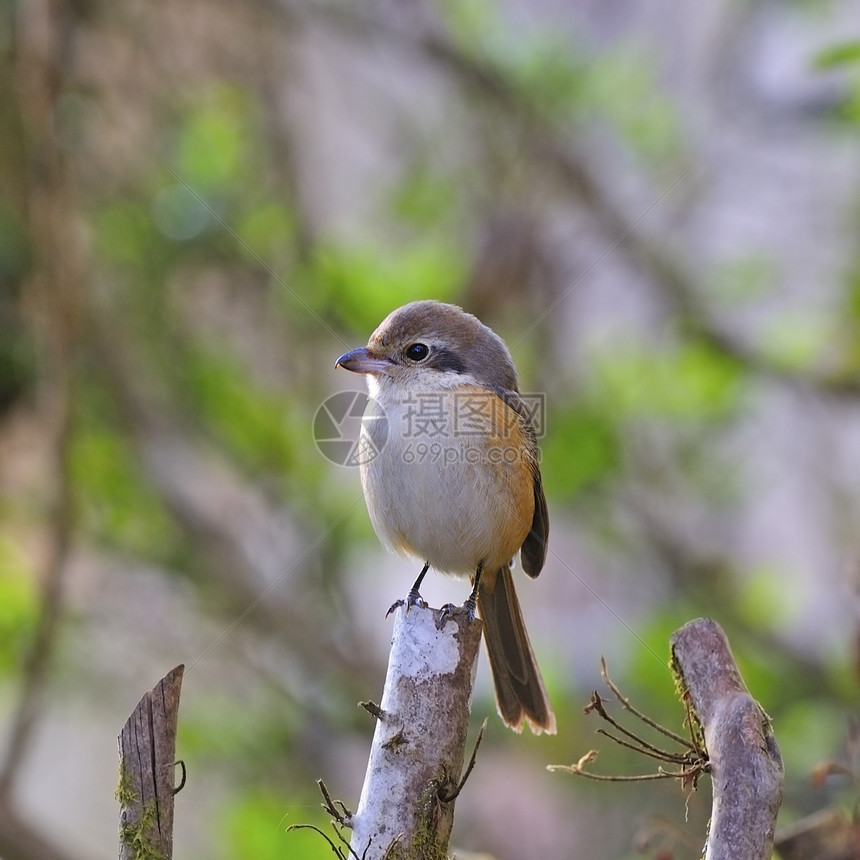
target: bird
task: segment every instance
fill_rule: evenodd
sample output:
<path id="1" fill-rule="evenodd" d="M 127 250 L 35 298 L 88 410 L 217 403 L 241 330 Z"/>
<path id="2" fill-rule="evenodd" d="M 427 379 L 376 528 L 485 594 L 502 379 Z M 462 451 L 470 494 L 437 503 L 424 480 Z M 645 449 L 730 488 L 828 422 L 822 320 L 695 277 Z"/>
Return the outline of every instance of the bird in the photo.
<path id="1" fill-rule="evenodd" d="M 361 485 L 371 522 L 383 545 L 424 564 L 405 601 L 394 604 L 425 605 L 419 590 L 428 569 L 470 579 L 473 588 L 461 607 L 445 606 L 445 611 L 480 615 L 494 683 L 498 713 L 505 724 L 519 733 L 526 724 L 535 734 L 556 732 L 556 720 L 528 637 L 510 566 L 518 552 L 523 570 L 531 579 L 537 577 L 546 561 L 549 521 L 538 458 L 536 435 L 529 408 L 519 392 L 517 373 L 509 351 L 497 333 L 460 307 L 432 300 L 421 300 L 397 308 L 379 324 L 366 345 L 339 356 L 334 366 L 366 376 L 370 397 L 361 428 L 372 455 L 360 458 Z"/>

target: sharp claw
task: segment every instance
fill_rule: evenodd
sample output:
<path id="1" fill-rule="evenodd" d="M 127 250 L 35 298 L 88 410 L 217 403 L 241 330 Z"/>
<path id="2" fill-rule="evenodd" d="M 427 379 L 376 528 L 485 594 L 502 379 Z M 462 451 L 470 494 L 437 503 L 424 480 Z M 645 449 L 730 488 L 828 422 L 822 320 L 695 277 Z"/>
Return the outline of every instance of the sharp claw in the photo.
<path id="1" fill-rule="evenodd" d="M 441 609 L 441 617 L 443 620 L 456 615 L 465 614 L 470 623 L 474 622 L 476 617 L 476 607 L 474 601 L 467 600 L 462 606 L 450 603 L 444 605 Z"/>
<path id="2" fill-rule="evenodd" d="M 386 620 L 396 609 L 405 604 L 405 600 L 398 600 L 393 603 L 386 612 L 385 616 Z"/>
<path id="3" fill-rule="evenodd" d="M 394 602 L 390 607 L 386 613 L 386 618 L 399 607 L 405 606 L 407 613 L 411 606 L 417 606 L 421 608 L 427 608 L 427 604 L 416 588 L 411 588 L 405 599 L 401 599 Z"/>

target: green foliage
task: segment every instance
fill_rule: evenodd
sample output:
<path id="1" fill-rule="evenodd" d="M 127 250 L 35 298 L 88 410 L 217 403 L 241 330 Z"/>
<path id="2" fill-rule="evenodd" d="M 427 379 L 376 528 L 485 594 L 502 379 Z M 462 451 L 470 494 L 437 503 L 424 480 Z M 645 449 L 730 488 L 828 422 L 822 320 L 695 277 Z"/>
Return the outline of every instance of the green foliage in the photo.
<path id="1" fill-rule="evenodd" d="M 289 247 L 295 235 L 296 229 L 294 212 L 280 200 L 264 199 L 252 203 L 237 217 L 236 228 L 241 244 L 239 250 L 244 258 L 256 263 L 258 258 L 270 265 L 282 257 L 285 247 Z"/>
<path id="2" fill-rule="evenodd" d="M 582 89 L 582 104 L 586 117 L 603 118 L 633 150 L 647 160 L 658 163 L 678 159 L 683 153 L 683 139 L 678 114 L 671 100 L 664 95 L 658 82 L 656 64 L 653 58 L 634 45 L 623 45 L 612 50 L 603 52 L 589 63 L 588 71 Z"/>
<path id="3" fill-rule="evenodd" d="M 834 698 L 844 703 L 856 705 L 858 698 L 856 655 L 854 651 L 854 643 L 849 640 L 843 643 L 844 651 L 830 654 L 827 660 L 823 661 L 822 668 L 827 688 L 833 693 Z"/>
<path id="4" fill-rule="evenodd" d="M 623 44 L 594 56 L 586 56 L 568 33 L 554 29 L 531 26 L 512 27 L 503 17 L 499 5 L 481 0 L 444 3 L 446 19 L 456 40 L 466 53 L 487 64 L 505 84 L 510 85 L 525 105 L 553 123 L 573 120 L 582 123 L 601 120 L 614 130 L 633 152 L 654 163 L 677 159 L 683 154 L 684 142 L 677 110 L 671 100 L 664 95 L 659 82 L 656 59 L 636 44 Z"/>
<path id="5" fill-rule="evenodd" d="M 656 353 L 633 345 L 618 346 L 611 352 L 606 353 L 596 362 L 594 387 L 619 419 L 656 418 L 678 422 L 701 422 L 728 417 L 738 405 L 744 381 L 742 370 L 732 359 L 702 343 L 686 342 Z"/>
<path id="6" fill-rule="evenodd" d="M 302 707 L 269 686 L 258 682 L 252 689 L 245 689 L 242 695 L 213 692 L 183 707 L 183 715 L 179 727 L 177 742 L 186 757 L 196 762 L 199 769 L 228 767 L 235 778 L 259 778 L 261 773 L 271 773 L 274 768 L 279 774 L 296 763 L 290 755 L 273 761 L 272 750 L 291 750 L 295 745 L 297 732 L 301 731 L 305 714 Z"/>
<path id="7" fill-rule="evenodd" d="M 22 276 L 29 261 L 29 250 L 27 238 L 22 224 L 19 218 L 5 199 L 0 195 L 0 282 L 6 290 L 8 284 L 13 283 Z"/>
<path id="8" fill-rule="evenodd" d="M 532 34 L 520 44 L 519 49 L 514 56 L 515 63 L 511 69 L 514 84 L 531 105 L 539 109 L 545 116 L 557 119 L 576 116 L 587 99 L 587 66 L 585 57 L 579 56 L 569 37 L 561 33 L 551 31 Z"/>
<path id="9" fill-rule="evenodd" d="M 307 797 L 301 805 L 289 804 L 272 792 L 257 791 L 241 798 L 225 815 L 221 824 L 224 848 L 221 856 L 235 860 L 282 860 L 286 857 L 295 857 L 304 860 L 329 860 L 333 855 L 330 847 L 321 834 L 309 829 L 286 829 L 292 825 L 313 824 L 333 837 L 328 819 L 319 808 L 319 801 L 311 803 Z"/>
<path id="10" fill-rule="evenodd" d="M 129 265 L 138 265 L 144 262 L 152 263 L 150 255 L 155 248 L 156 236 L 151 215 L 139 201 L 123 198 L 107 201 L 93 212 L 91 220 L 97 252 L 103 260 Z"/>
<path id="11" fill-rule="evenodd" d="M 777 282 L 779 273 L 776 262 L 762 254 L 752 253 L 723 261 L 715 266 L 710 275 L 709 281 L 714 291 L 724 303 L 741 304 L 770 292 Z"/>
<path id="12" fill-rule="evenodd" d="M 450 220 L 452 215 L 457 210 L 458 198 L 462 191 L 461 185 L 455 175 L 432 169 L 429 165 L 418 163 L 405 170 L 391 189 L 388 200 L 388 207 L 399 223 L 411 225 L 416 228 L 439 230 L 441 226 Z"/>
<path id="13" fill-rule="evenodd" d="M 860 42 L 851 42 L 826 49 L 818 54 L 813 64 L 820 71 L 830 73 L 836 70 L 844 73 L 846 86 L 845 95 L 836 105 L 832 113 L 834 119 L 844 124 L 853 131 L 855 126 L 860 122 L 860 67 L 857 63 L 860 52 Z"/>
<path id="14" fill-rule="evenodd" d="M 753 627 L 727 629 L 736 662 L 749 691 L 769 714 L 778 713 L 787 697 L 798 699 L 808 697 L 818 686 L 817 679 L 809 678 L 799 679 L 792 689 L 787 688 L 785 678 L 790 677 L 793 667 L 797 666 L 788 654 L 779 653 L 778 640 L 769 640 L 760 638 Z"/>
<path id="15" fill-rule="evenodd" d="M 827 70 L 848 65 L 852 65 L 860 62 L 860 41 L 852 40 L 828 46 L 814 55 L 812 63 L 814 68 L 821 70 Z"/>
<path id="16" fill-rule="evenodd" d="M 674 710 L 677 697 L 667 698 L 665 692 L 673 690 L 673 681 L 669 668 L 669 643 L 671 635 L 689 621 L 701 615 L 701 610 L 692 603 L 682 599 L 676 599 L 670 604 L 664 603 L 652 610 L 650 615 L 635 627 L 635 631 L 623 634 L 630 637 L 631 644 L 629 649 L 632 659 L 627 675 L 635 681 L 637 688 L 650 698 L 646 706 L 651 709 L 659 702 L 663 708 L 669 706 Z M 677 708 L 678 721 L 668 727 L 675 729 L 683 719 L 683 710 L 679 704 Z"/>
<path id="17" fill-rule="evenodd" d="M 296 426 L 293 404 L 288 398 L 262 390 L 254 384 L 240 364 L 226 353 L 215 354 L 213 350 L 200 345 L 188 349 L 182 372 L 194 414 L 203 428 L 223 445 L 251 472 L 271 471 L 286 474 L 297 466 L 296 440 L 307 434 L 306 425 Z"/>
<path id="18" fill-rule="evenodd" d="M 615 427 L 606 412 L 600 410 L 593 404 L 583 402 L 549 410 L 547 418 L 547 437 L 541 441 L 542 474 L 546 491 L 549 497 L 570 498 L 589 488 L 615 471 L 619 463 L 619 442 Z"/>
<path id="19" fill-rule="evenodd" d="M 786 627 L 792 619 L 803 611 L 802 595 L 785 588 L 785 573 L 775 569 L 761 569 L 748 573 L 736 587 L 736 606 L 738 617 L 748 623 L 752 629 L 759 629 L 777 631 Z"/>
<path id="20" fill-rule="evenodd" d="M 504 34 L 499 14 L 499 6 L 491 0 L 445 0 L 440 4 L 450 28 L 455 37 L 461 44 L 473 47 L 479 46 L 491 33 L 494 38 Z"/>
<path id="21" fill-rule="evenodd" d="M 3 307 L 4 303 L 0 299 L 0 318 L 12 316 L 13 320 L 8 321 L 0 338 L 0 413 L 19 400 L 26 391 L 34 386 L 39 369 L 35 344 L 23 325 L 19 324 L 19 316 L 16 308 Z"/>
<path id="22" fill-rule="evenodd" d="M 77 512 L 80 524 L 91 537 L 145 558 L 167 561 L 174 556 L 180 541 L 178 529 L 162 504 L 161 499 L 146 480 L 141 463 L 131 441 L 110 423 L 111 410 L 104 393 L 93 388 L 81 393 L 79 416 L 71 442 L 69 457 L 70 476 L 74 487 Z"/>
<path id="23" fill-rule="evenodd" d="M 786 773 L 809 778 L 816 767 L 843 756 L 849 713 L 847 708 L 825 699 L 800 698 L 788 703 L 772 715 L 775 734 L 784 760 Z"/>
<path id="24" fill-rule="evenodd" d="M 259 163 L 260 151 L 259 119 L 256 108 L 248 93 L 238 87 L 223 85 L 214 88 L 194 101 L 179 130 L 176 151 L 176 168 L 183 181 L 202 190 L 214 190 L 238 183 L 246 179 Z"/>
<path id="25" fill-rule="evenodd" d="M 95 208 L 92 218 L 97 248 L 104 259 L 135 268 L 129 270 L 138 281 L 152 283 L 165 277 L 165 265 L 177 259 L 177 243 L 198 242 L 210 256 L 225 256 L 245 262 L 271 264 L 280 259 L 284 248 L 291 245 L 295 232 L 294 215 L 288 204 L 272 195 L 263 155 L 265 149 L 258 106 L 249 93 L 236 87 L 220 86 L 199 93 L 176 123 L 173 158 L 148 186 L 126 197 L 106 200 Z"/>
<path id="26" fill-rule="evenodd" d="M 30 569 L 20 544 L 4 534 L 0 539 L 0 673 L 6 674 L 17 670 L 20 666 L 22 646 L 33 627 L 38 611 L 38 595 L 35 590 L 33 573 Z"/>
<path id="27" fill-rule="evenodd" d="M 701 456 L 711 427 L 732 417 L 742 403 L 745 379 L 742 369 L 730 358 L 700 342 L 690 341 L 653 351 L 631 343 L 609 344 L 591 363 L 591 381 L 578 400 L 567 403 L 557 401 L 548 408 L 547 435 L 541 442 L 543 476 L 548 495 L 558 498 L 571 498 L 597 487 L 604 480 L 619 474 L 624 461 L 623 448 L 639 428 L 655 425 L 676 431 L 673 442 L 675 455 L 700 492 L 715 502 L 734 499 L 731 469 L 713 468 L 714 452 Z"/>
<path id="28" fill-rule="evenodd" d="M 568 36 L 560 31 L 524 25 L 513 30 L 503 18 L 501 8 L 496 4 L 482 0 L 467 0 L 467 2 L 446 2 L 443 10 L 454 38 L 464 51 L 497 72 L 501 81 L 510 86 L 532 107 L 537 109 L 547 116 L 571 116 L 579 104 L 585 58 L 578 55 L 576 47 Z"/>
<path id="29" fill-rule="evenodd" d="M 456 287 L 465 278 L 466 262 L 460 249 L 440 239 L 430 237 L 405 246 L 387 249 L 364 246 L 345 247 L 332 244 L 321 248 L 314 262 L 312 278 L 318 290 L 314 298 L 316 307 L 337 317 L 352 329 L 366 333 L 373 330 L 386 315 L 400 305 L 416 299 L 434 298 L 445 301 L 453 299 Z"/>
<path id="30" fill-rule="evenodd" d="M 800 371 L 807 370 L 814 365 L 825 347 L 831 342 L 833 334 L 833 324 L 829 318 L 806 311 L 784 314 L 772 320 L 763 333 L 760 344 L 761 349 L 775 366 L 788 370 Z"/>
<path id="31" fill-rule="evenodd" d="M 132 824 L 125 823 L 121 826 L 119 835 L 120 845 L 131 849 L 131 855 L 137 860 L 167 860 L 165 853 L 153 842 L 153 834 L 158 835 L 158 813 L 154 799 L 143 804 L 143 810 L 140 820 Z"/>
<path id="32" fill-rule="evenodd" d="M 29 262 L 29 247 L 21 223 L 4 199 L 0 195 L 0 334 L 0 413 L 19 399 L 24 392 L 33 386 L 38 374 L 36 345 L 25 325 L 25 314 L 21 305 L 21 285 L 26 267 Z"/>

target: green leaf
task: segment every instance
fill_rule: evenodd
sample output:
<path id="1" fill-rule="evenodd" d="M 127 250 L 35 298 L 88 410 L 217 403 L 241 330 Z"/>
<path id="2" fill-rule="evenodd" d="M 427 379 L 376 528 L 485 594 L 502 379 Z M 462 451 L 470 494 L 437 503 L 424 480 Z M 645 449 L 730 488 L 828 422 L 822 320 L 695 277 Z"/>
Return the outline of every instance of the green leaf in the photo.
<path id="1" fill-rule="evenodd" d="M 179 535 L 159 496 L 144 477 L 137 454 L 129 441 L 109 424 L 110 407 L 104 404 L 103 392 L 82 390 L 80 397 L 80 413 L 70 447 L 69 464 L 78 515 L 83 526 L 92 536 L 111 545 L 120 546 L 145 558 L 169 559 L 178 547 Z"/>
<path id="2" fill-rule="evenodd" d="M 582 107 L 585 88 L 587 66 L 566 34 L 550 31 L 531 34 L 522 44 L 514 66 L 510 70 L 515 86 L 549 117 L 556 119 L 572 115 Z"/>
<path id="3" fill-rule="evenodd" d="M 35 577 L 18 542 L 5 537 L 0 538 L 0 672 L 10 673 L 20 667 L 23 643 L 33 626 L 38 612 L 38 596 L 35 586 Z"/>
<path id="4" fill-rule="evenodd" d="M 752 628 L 776 631 L 785 628 L 792 618 L 798 616 L 803 608 L 802 596 L 796 592 L 785 587 L 785 577 L 779 569 L 763 569 L 749 573 L 742 581 L 736 591 L 737 607 L 740 615 Z"/>
<path id="5" fill-rule="evenodd" d="M 593 115 L 605 119 L 637 153 L 652 161 L 676 159 L 682 155 L 683 139 L 678 112 L 659 86 L 655 61 L 636 45 L 624 45 L 603 53 L 590 64 L 582 86 L 583 106 Z"/>
<path id="6" fill-rule="evenodd" d="M 562 498 L 571 497 L 612 473 L 618 464 L 619 451 L 617 435 L 610 417 L 584 404 L 577 404 L 571 408 L 560 411 L 551 410 L 547 416 L 547 437 L 541 441 L 541 466 L 545 489 L 548 495 Z"/>
<path id="7" fill-rule="evenodd" d="M 189 349 L 183 372 L 183 377 L 201 424 L 240 459 L 247 468 L 253 471 L 269 470 L 279 473 L 288 473 L 297 466 L 296 442 L 299 433 L 311 434 L 303 422 L 293 420 L 289 401 L 281 395 L 263 391 L 255 385 L 241 365 L 226 354 L 216 354 L 213 347 L 198 345 Z"/>
<path id="8" fill-rule="evenodd" d="M 761 347 L 771 361 L 783 368 L 790 370 L 806 370 L 814 364 L 823 349 L 832 342 L 832 323 L 828 318 L 810 313 L 798 312 L 784 315 L 773 320 L 763 333 L 761 340 Z"/>
<path id="9" fill-rule="evenodd" d="M 628 675 L 640 687 L 651 691 L 660 690 L 667 684 L 671 686 L 672 678 L 669 666 L 669 645 L 671 636 L 692 618 L 702 615 L 700 609 L 692 605 L 678 594 L 672 600 L 653 607 L 649 615 L 645 617 L 629 631 L 620 626 L 620 622 L 613 620 L 612 625 L 619 625 L 618 634 L 630 643 L 626 649 L 630 656 Z"/>
<path id="10" fill-rule="evenodd" d="M 223 86 L 212 91 L 198 108 L 190 113 L 180 130 L 177 151 L 177 172 L 182 181 L 208 190 L 240 181 L 257 163 L 254 153 L 256 132 L 256 119 L 247 95 L 238 88 Z"/>
<path id="11" fill-rule="evenodd" d="M 860 62 L 860 40 L 852 40 L 833 45 L 820 51 L 813 56 L 812 64 L 815 69 L 824 70 L 855 63 Z"/>
<path id="12" fill-rule="evenodd" d="M 435 172 L 423 164 L 411 168 L 400 178 L 389 197 L 389 207 L 399 222 L 411 224 L 415 227 L 428 229 L 440 227 L 450 215 L 456 212 L 460 190 L 458 178 L 453 175 Z"/>
<path id="13" fill-rule="evenodd" d="M 596 363 L 595 390 L 620 417 L 660 417 L 676 421 L 691 421 L 726 417 L 738 405 L 742 382 L 742 373 L 734 361 L 704 344 L 694 342 L 682 344 L 671 350 L 657 353 L 633 346 L 620 346 L 600 357 Z"/>
<path id="14" fill-rule="evenodd" d="M 799 777 L 808 777 L 817 766 L 841 756 L 849 716 L 848 709 L 825 700 L 803 699 L 789 703 L 774 716 L 774 729 L 784 761 L 786 773 L 792 773 Z"/>
<path id="15" fill-rule="evenodd" d="M 472 56 L 492 74 L 497 73 L 504 83 L 513 87 L 530 106 L 539 110 L 548 118 L 556 120 L 565 115 L 569 116 L 579 107 L 586 61 L 569 35 L 556 28 L 537 26 L 518 26 L 513 29 L 500 13 L 498 5 L 486 0 L 444 2 L 442 6 L 449 29 L 465 56 Z"/>
<path id="16" fill-rule="evenodd" d="M 221 826 L 224 834 L 225 849 L 222 856 L 236 860 L 282 860 L 287 856 L 304 860 L 329 860 L 333 855 L 330 847 L 321 834 L 309 829 L 286 829 L 292 825 L 313 824 L 334 839 L 327 816 L 318 811 L 319 801 L 314 804 L 307 803 L 308 798 L 302 798 L 302 804 L 290 804 L 283 798 L 271 793 L 257 792 L 243 798 L 229 810 L 223 818 Z"/>
<path id="17" fill-rule="evenodd" d="M 239 217 L 237 225 L 237 232 L 240 238 L 248 246 L 239 248 L 242 254 L 257 264 L 257 258 L 262 259 L 267 265 L 271 265 L 282 256 L 285 248 L 291 246 L 295 233 L 295 215 L 288 207 L 277 201 L 267 200 L 253 205 L 250 209 Z"/>
<path id="18" fill-rule="evenodd" d="M 23 274 L 28 263 L 29 251 L 28 238 L 20 215 L 9 206 L 6 201 L 0 198 L 0 279 L 5 282 L 13 283 L 19 279 L 23 279 Z"/>
<path id="19" fill-rule="evenodd" d="M 497 4 L 490 0 L 443 0 L 440 8 L 452 33 L 462 45 L 474 47 L 486 41 L 489 33 L 497 34 L 504 29 L 501 20 Z"/>
<path id="20" fill-rule="evenodd" d="M 320 310 L 335 314 L 352 328 L 366 335 L 375 328 L 387 314 L 402 304 L 419 299 L 433 298 L 444 301 L 453 299 L 456 288 L 465 278 L 466 262 L 461 250 L 439 240 L 430 238 L 396 249 L 361 247 L 333 246 L 321 249 L 315 261 L 312 278 L 317 289 L 314 294 Z"/>
<path id="21" fill-rule="evenodd" d="M 715 266 L 711 271 L 708 280 L 721 300 L 738 304 L 761 296 L 769 292 L 778 281 L 778 268 L 774 260 L 762 254 L 751 253 L 724 262 Z"/>
<path id="22" fill-rule="evenodd" d="M 95 211 L 92 218 L 96 245 L 100 256 L 115 262 L 127 264 L 140 264 L 147 261 L 156 238 L 153 221 L 146 209 L 138 203 L 128 200 L 118 200 L 104 204 Z"/>

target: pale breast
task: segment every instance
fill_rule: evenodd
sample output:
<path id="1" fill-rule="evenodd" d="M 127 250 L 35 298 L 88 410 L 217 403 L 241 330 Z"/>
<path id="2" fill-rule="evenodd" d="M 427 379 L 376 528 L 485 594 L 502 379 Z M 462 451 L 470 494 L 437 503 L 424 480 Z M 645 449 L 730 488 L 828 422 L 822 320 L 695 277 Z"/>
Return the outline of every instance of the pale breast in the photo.
<path id="1" fill-rule="evenodd" d="M 470 386 L 426 395 L 394 393 L 380 400 L 388 419 L 388 437 L 379 454 L 361 466 L 362 484 L 371 520 L 381 540 L 391 548 L 430 563 L 438 571 L 471 576 L 482 560 L 488 568 L 498 568 L 516 554 L 530 529 L 534 510 L 533 479 L 518 416 L 492 392 Z"/>

